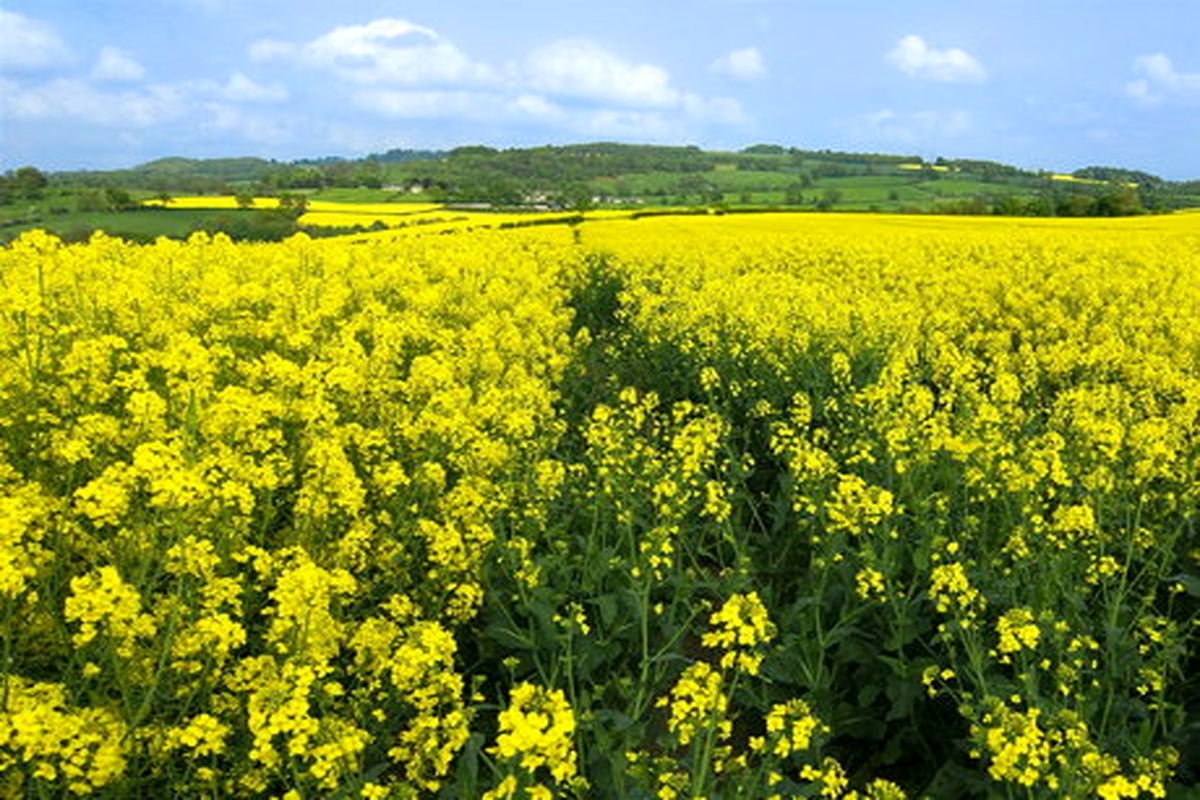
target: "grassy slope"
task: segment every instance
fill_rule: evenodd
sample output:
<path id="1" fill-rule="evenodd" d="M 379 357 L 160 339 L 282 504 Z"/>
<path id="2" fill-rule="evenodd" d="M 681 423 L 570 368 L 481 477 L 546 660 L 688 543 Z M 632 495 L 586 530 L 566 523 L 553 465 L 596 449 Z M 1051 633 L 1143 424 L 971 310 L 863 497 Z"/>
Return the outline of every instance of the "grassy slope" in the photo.
<path id="1" fill-rule="evenodd" d="M 0 228 L 0 241 L 11 239 L 25 231 L 41 228 L 61 236 L 75 237 L 90 229 L 101 229 L 114 235 L 127 235 L 135 237 L 152 237 L 157 236 L 184 237 L 202 221 L 218 213 L 251 213 L 231 211 L 222 212 L 200 209 L 155 210 L 116 212 L 74 212 L 44 216 L 38 222 L 26 222 Z"/>
<path id="2" fill-rule="evenodd" d="M 310 194 L 309 198 L 313 200 L 354 203 L 404 203 L 413 201 L 414 195 L 381 189 L 363 188 L 328 188 Z"/>

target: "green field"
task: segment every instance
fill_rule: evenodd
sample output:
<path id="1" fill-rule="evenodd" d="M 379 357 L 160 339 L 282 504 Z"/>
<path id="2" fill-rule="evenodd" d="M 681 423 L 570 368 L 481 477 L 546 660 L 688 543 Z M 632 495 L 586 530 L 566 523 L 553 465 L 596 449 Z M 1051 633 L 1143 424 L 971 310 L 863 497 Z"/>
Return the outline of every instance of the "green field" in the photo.
<path id="1" fill-rule="evenodd" d="M 309 195 L 310 199 L 333 202 L 361 203 L 414 202 L 417 195 L 411 195 L 405 192 L 399 192 L 388 190 L 362 187 L 354 188 L 334 187 L 320 190 Z"/>
<path id="2" fill-rule="evenodd" d="M 112 235 L 138 239 L 166 236 L 174 238 L 185 237 L 203 223 L 214 216 L 214 211 L 199 209 L 155 209 L 151 210 L 100 212 L 72 212 L 46 215 L 35 220 L 0 227 L 0 241 L 9 241 L 25 231 L 41 228 L 68 239 L 85 238 L 92 230 L 102 230 Z M 251 214 L 251 211 L 229 211 L 224 214 Z"/>

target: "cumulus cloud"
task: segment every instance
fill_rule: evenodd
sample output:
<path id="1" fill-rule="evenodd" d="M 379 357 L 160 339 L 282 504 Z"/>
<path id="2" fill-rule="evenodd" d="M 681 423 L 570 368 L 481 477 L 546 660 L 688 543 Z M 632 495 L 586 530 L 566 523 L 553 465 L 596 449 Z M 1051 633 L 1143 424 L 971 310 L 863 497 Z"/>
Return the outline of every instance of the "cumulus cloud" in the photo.
<path id="1" fill-rule="evenodd" d="M 35 86 L 23 86 L 13 81 L 0 85 L 0 111 L 4 116 L 19 120 L 39 120 L 72 119 L 103 126 L 130 128 L 148 127 L 185 115 L 188 110 L 188 93 L 179 86 L 160 85 L 116 92 L 99 89 L 82 79 L 57 79 Z"/>
<path id="2" fill-rule="evenodd" d="M 145 68 L 137 61 L 125 52 L 115 47 L 103 47 L 91 72 L 92 79 L 103 81 L 139 81 L 145 76 Z"/>
<path id="3" fill-rule="evenodd" d="M 527 93 L 516 96 L 512 101 L 512 108 L 522 115 L 546 121 L 561 120 L 565 115 L 564 110 L 558 105 L 538 94 Z"/>
<path id="4" fill-rule="evenodd" d="M 71 53 L 54 29 L 48 24 L 0 8 L 0 69 L 11 70 L 37 69 L 61 64 L 71 59 Z"/>
<path id="5" fill-rule="evenodd" d="M 224 133 L 232 133 L 250 141 L 271 144 L 277 144 L 291 140 L 293 136 L 291 121 L 278 119 L 247 111 L 237 106 L 219 102 L 211 102 L 203 106 L 209 115 L 209 127 Z"/>
<path id="6" fill-rule="evenodd" d="M 433 30 L 401 19 L 383 18 L 360 25 L 339 26 L 309 42 L 298 44 L 273 40 L 261 40 L 251 45 L 250 56 L 258 60 L 285 59 L 328 69 L 350 81 L 367 84 L 381 83 L 407 85 L 451 84 L 490 82 L 496 79 L 495 71 L 485 64 L 474 62 Z"/>
<path id="7" fill-rule="evenodd" d="M 959 48 L 939 49 L 930 46 L 920 36 L 910 35 L 905 37 L 887 54 L 887 58 L 896 68 L 911 77 L 947 83 L 970 82 L 981 82 L 987 78 L 986 71 L 973 56 Z"/>
<path id="8" fill-rule="evenodd" d="M 257 140 L 279 139 L 276 131 L 267 136 L 268 124 L 265 117 L 251 115 L 237 110 L 237 104 L 251 102 L 274 102 L 287 98 L 287 90 L 278 84 L 266 85 L 260 84 L 236 72 L 227 82 L 203 80 L 144 85 L 117 90 L 89 80 L 74 78 L 63 78 L 34 83 L 25 83 L 8 79 L 0 80 L 0 116 L 19 121 L 46 121 L 69 120 L 106 127 L 126 129 L 146 128 L 174 121 L 198 119 L 198 111 L 207 110 L 209 119 L 216 120 L 219 130 L 238 130 Z"/>
<path id="9" fill-rule="evenodd" d="M 358 25 L 341 25 L 305 43 L 263 39 L 250 46 L 252 60 L 276 61 L 329 72 L 350 84 L 349 98 L 357 107 L 385 117 L 403 119 L 452 119 L 551 124 L 577 131 L 658 131 L 670 124 L 669 118 L 725 124 L 746 121 L 742 107 L 733 99 L 704 97 L 675 87 L 668 70 L 656 64 L 629 60 L 588 39 L 564 39 L 536 49 L 522 59 L 500 66 L 470 57 L 433 29 L 399 18 L 384 18 Z M 763 69 L 760 56 L 736 50 L 730 62 L 734 70 L 745 76 Z"/>
<path id="10" fill-rule="evenodd" d="M 856 126 L 858 134 L 867 134 L 867 138 L 908 144 L 920 144 L 934 140 L 954 138 L 967 133 L 972 129 L 972 119 L 968 112 L 959 110 L 939 111 L 898 112 L 891 109 L 883 109 L 863 116 Z"/>
<path id="11" fill-rule="evenodd" d="M 751 79 L 760 77 L 766 73 L 766 68 L 764 60 L 759 50 L 754 47 L 747 47 L 731 51 L 715 60 L 709 68 L 714 72 L 741 79 Z"/>
<path id="12" fill-rule="evenodd" d="M 355 102 L 359 107 L 387 117 L 406 119 L 435 119 L 452 118 L 486 120 L 493 119 L 504 110 L 502 98 L 491 93 L 467 91 L 368 89 L 355 94 Z"/>
<path id="13" fill-rule="evenodd" d="M 285 101 L 289 96 L 289 91 L 280 83 L 265 84 L 259 83 L 239 72 L 235 72 L 228 81 L 216 88 L 215 93 L 223 99 L 236 102 L 264 102 L 271 103 Z"/>
<path id="14" fill-rule="evenodd" d="M 648 107 L 669 107 L 678 105 L 682 94 L 672 86 L 668 72 L 657 65 L 631 63 L 587 40 L 569 38 L 534 51 L 526 61 L 524 76 L 530 86 L 541 91 L 568 96 L 615 102 L 624 105 Z"/>
<path id="15" fill-rule="evenodd" d="M 1137 57 L 1134 63 L 1134 70 L 1140 77 L 1126 84 L 1126 94 L 1134 99 L 1145 104 L 1154 104 L 1172 98 L 1200 100 L 1200 73 L 1178 72 L 1167 55 L 1159 53 Z"/>
<path id="16" fill-rule="evenodd" d="M 588 39 L 556 41 L 503 63 L 475 59 L 433 29 L 403 19 L 383 18 L 361 24 L 336 26 L 307 41 L 259 40 L 249 50 L 251 62 L 269 62 L 277 76 L 280 66 L 310 71 L 308 85 L 328 84 L 351 119 L 364 110 L 380 120 L 452 120 L 526 128 L 543 127 L 590 137 L 627 137 L 663 141 L 694 136 L 698 125 L 741 124 L 747 117 L 737 100 L 685 91 L 660 64 L 627 57 Z M 301 135 L 334 141 L 367 139 L 345 133 L 355 125 L 321 119 L 284 104 L 292 95 L 285 83 L 254 78 L 253 64 L 222 79 L 201 77 L 171 82 L 146 83 L 147 69 L 130 53 L 112 45 L 100 49 L 95 60 L 70 74 L 36 75 L 35 69 L 72 63 L 71 53 L 52 27 L 0 10 L 0 64 L 13 69 L 0 77 L 0 116 L 14 124 L 72 124 L 102 128 L 113 141 L 151 128 L 208 135 L 215 132 L 257 143 L 297 142 Z M 729 75 L 747 77 L 762 73 L 761 57 L 752 47 L 730 53 L 724 60 Z M 369 134 L 374 143 L 390 138 L 377 132 Z"/>
<path id="17" fill-rule="evenodd" d="M 678 138 L 681 128 L 680 124 L 660 112 L 635 110 L 599 110 L 581 115 L 572 128 L 582 133 L 599 137 L 632 138 L 654 141 L 670 141 Z"/>

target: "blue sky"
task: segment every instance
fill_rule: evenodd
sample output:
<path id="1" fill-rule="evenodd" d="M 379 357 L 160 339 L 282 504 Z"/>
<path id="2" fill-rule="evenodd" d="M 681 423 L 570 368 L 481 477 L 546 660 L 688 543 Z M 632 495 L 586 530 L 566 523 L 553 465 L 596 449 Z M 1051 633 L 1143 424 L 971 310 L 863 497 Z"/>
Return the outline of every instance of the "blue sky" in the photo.
<path id="1" fill-rule="evenodd" d="M 1006 0 L 1002 2 L 739 0 L 420 2 L 368 0 L 5 0 L 0 7 L 0 169 L 31 163 L 46 169 L 124 167 L 169 154 L 202 157 L 253 155 L 282 159 L 479 143 L 514 146 L 608 140 L 738 148 L 761 141 L 803 147 L 994 159 L 1027 167 L 1068 170 L 1093 164 L 1129 166 L 1177 179 L 1200 177 L 1200 0 Z"/>

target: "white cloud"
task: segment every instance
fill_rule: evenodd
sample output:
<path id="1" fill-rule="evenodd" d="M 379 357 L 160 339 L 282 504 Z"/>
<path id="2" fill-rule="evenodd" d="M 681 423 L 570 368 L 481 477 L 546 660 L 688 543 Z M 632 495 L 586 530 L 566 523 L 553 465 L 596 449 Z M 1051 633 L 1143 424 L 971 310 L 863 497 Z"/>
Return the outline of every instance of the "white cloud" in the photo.
<path id="1" fill-rule="evenodd" d="M 986 72 L 977 60 L 962 49 L 952 48 L 941 50 L 931 47 L 920 36 L 910 35 L 903 38 L 886 56 L 889 61 L 908 76 L 942 82 L 981 82 L 987 78 Z"/>
<path id="2" fill-rule="evenodd" d="M 272 102 L 287 98 L 287 89 L 278 85 L 261 85 L 236 72 L 226 83 L 204 80 L 139 86 L 122 90 L 112 90 L 83 79 L 57 79 L 39 83 L 23 83 L 12 80 L 0 80 L 0 115 L 21 121 L 72 120 L 108 127 L 129 129 L 150 127 L 164 123 L 194 117 L 199 108 L 207 108 L 215 119 L 230 121 L 234 118 L 232 104 L 247 102 Z M 259 133 L 251 138 L 264 139 L 265 118 L 242 114 L 236 127 L 232 123 L 219 125 L 220 129 L 252 130 L 251 120 Z"/>
<path id="3" fill-rule="evenodd" d="M 355 94 L 355 102 L 360 107 L 384 116 L 405 119 L 440 119 L 449 118 L 472 119 L 491 119 L 504 109 L 503 98 L 493 93 L 464 91 L 368 89 Z"/>
<path id="4" fill-rule="evenodd" d="M 34 69 L 58 65 L 71 59 L 70 51 L 52 27 L 45 23 L 25 17 L 19 14 L 0 9 L 0 69 Z"/>
<path id="5" fill-rule="evenodd" d="M 186 115 L 189 106 L 187 92 L 178 86 L 159 85 L 117 92 L 99 90 L 85 81 L 74 79 L 58 79 L 36 86 L 23 86 L 9 80 L 0 86 L 0 111 L 5 116 L 20 120 L 40 120 L 73 119 L 97 125 L 128 128 L 148 127 Z"/>
<path id="6" fill-rule="evenodd" d="M 250 47 L 250 58 L 259 61 L 281 61 L 331 73 L 350 84 L 349 98 L 355 106 L 384 117 L 402 119 L 447 119 L 546 124 L 583 132 L 609 132 L 636 131 L 658 133 L 673 125 L 682 132 L 684 121 L 730 124 L 745 122 L 747 117 L 735 99 L 705 97 L 677 89 L 666 69 L 656 64 L 632 62 L 587 39 L 561 40 L 532 51 L 524 60 L 499 66 L 472 58 L 432 29 L 401 19 L 385 18 L 358 25 L 339 26 L 305 43 L 261 39 Z M 737 51 L 734 68 L 744 75 L 762 69 L 761 56 Z"/>
<path id="7" fill-rule="evenodd" d="M 557 42 L 532 52 L 524 66 L 524 79 L 535 89 L 553 94 L 614 102 L 624 105 L 647 107 L 669 107 L 678 105 L 683 95 L 671 85 L 669 73 L 658 65 L 630 63 L 590 41 L 581 39 L 571 39 Z"/>
<path id="8" fill-rule="evenodd" d="M 683 132 L 679 123 L 670 119 L 660 112 L 640 110 L 601 110 L 584 114 L 572 125 L 573 129 L 591 136 L 641 139 L 645 141 L 669 141 L 677 139 Z"/>
<path id="9" fill-rule="evenodd" d="M 137 81 L 143 78 L 145 74 L 145 68 L 138 62 L 122 50 L 114 47 L 103 47 L 91 72 L 91 77 L 96 80 L 117 82 L 122 81 Z"/>
<path id="10" fill-rule="evenodd" d="M 931 141 L 955 138 L 968 133 L 972 128 L 972 119 L 968 112 L 959 110 L 941 111 L 897 112 L 891 109 L 883 109 L 863 116 L 855 125 L 855 134 L 864 135 L 869 139 L 919 145 Z"/>
<path id="11" fill-rule="evenodd" d="M 216 89 L 216 94 L 223 99 L 236 102 L 263 102 L 268 103 L 281 102 L 289 98 L 289 92 L 281 83 L 261 84 L 239 72 L 235 72 L 227 82 Z"/>
<path id="12" fill-rule="evenodd" d="M 286 59 L 331 70 L 345 79 L 362 84 L 438 85 L 489 82 L 496 80 L 495 71 L 485 64 L 474 62 L 433 30 L 401 19 L 383 18 L 362 25 L 340 26 L 307 43 L 297 44 L 272 40 L 262 40 L 251 45 L 250 56 L 257 60 Z"/>
<path id="13" fill-rule="evenodd" d="M 688 134 L 688 121 L 699 120 L 727 122 L 744 120 L 744 115 L 735 101 L 709 100 L 685 94 L 678 109 L 619 108 L 564 106 L 537 93 L 505 94 L 493 91 L 415 90 L 394 90 L 371 88 L 355 94 L 355 105 L 386 117 L 409 120 L 451 119 L 495 123 L 536 124 L 550 125 L 587 137 L 608 137 L 635 138 L 647 141 L 672 141 Z"/>
<path id="14" fill-rule="evenodd" d="M 741 79 L 751 79 L 760 77 L 766 73 L 766 67 L 760 51 L 754 47 L 748 47 L 731 51 L 714 61 L 709 68 L 714 72 Z"/>
<path id="15" fill-rule="evenodd" d="M 369 89 L 358 93 L 355 99 L 357 105 L 385 116 L 403 119 L 452 119 L 480 121 L 553 124 L 577 130 L 588 130 L 595 126 L 595 120 L 605 117 L 614 117 L 626 112 L 605 109 L 593 110 L 564 107 L 539 94 L 529 93 L 510 95 L 488 91 L 398 90 Z"/>
<path id="16" fill-rule="evenodd" d="M 206 104 L 205 108 L 210 115 L 210 124 L 214 129 L 226 133 L 234 133 L 249 141 L 273 144 L 277 144 L 292 140 L 292 126 L 286 121 L 248 112 L 241 108 L 223 103 L 216 102 Z"/>
<path id="17" fill-rule="evenodd" d="M 547 121 L 555 121 L 562 120 L 565 116 L 565 111 L 558 105 L 538 94 L 527 93 L 516 96 L 511 102 L 511 108 L 521 115 Z"/>
<path id="18" fill-rule="evenodd" d="M 1142 77 L 1126 83 L 1126 92 L 1129 97 L 1148 105 L 1158 103 L 1170 98 L 1189 99 L 1200 99 L 1200 73 L 1185 73 L 1177 71 L 1167 55 L 1160 53 L 1138 57 L 1134 63 L 1134 71 Z"/>

